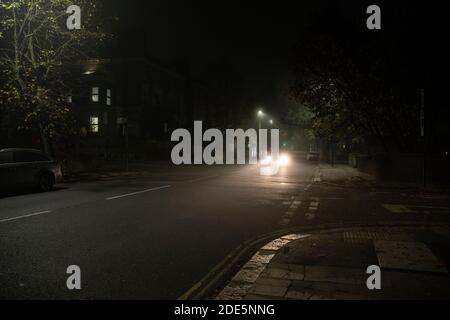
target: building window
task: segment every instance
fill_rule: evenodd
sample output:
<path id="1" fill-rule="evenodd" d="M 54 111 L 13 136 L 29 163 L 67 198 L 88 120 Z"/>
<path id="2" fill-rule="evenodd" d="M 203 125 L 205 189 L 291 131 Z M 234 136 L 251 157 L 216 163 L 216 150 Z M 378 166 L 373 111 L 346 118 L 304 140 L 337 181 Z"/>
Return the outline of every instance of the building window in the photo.
<path id="1" fill-rule="evenodd" d="M 93 133 L 98 133 L 99 131 L 99 118 L 97 117 L 90 117 L 90 132 Z"/>
<path id="2" fill-rule="evenodd" d="M 99 102 L 99 87 L 92 87 L 92 95 L 91 95 L 93 103 L 94 102 Z"/>
<path id="3" fill-rule="evenodd" d="M 67 95 L 67 103 L 71 104 L 73 102 L 72 93 L 69 93 L 68 97 Z"/>

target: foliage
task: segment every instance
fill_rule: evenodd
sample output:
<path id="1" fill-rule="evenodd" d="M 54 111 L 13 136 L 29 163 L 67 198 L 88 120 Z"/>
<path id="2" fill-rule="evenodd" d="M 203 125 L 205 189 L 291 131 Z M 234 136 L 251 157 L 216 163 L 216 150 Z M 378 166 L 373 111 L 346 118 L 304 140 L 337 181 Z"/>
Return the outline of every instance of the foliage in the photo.
<path id="1" fill-rule="evenodd" d="M 291 94 L 294 99 L 309 108 L 313 114 L 312 126 L 317 136 L 336 142 L 342 140 L 361 136 L 373 141 L 375 138 L 387 150 L 393 146 L 398 150 L 409 150 L 417 143 L 419 106 L 415 99 L 420 91 L 410 82 L 409 75 L 400 66 L 406 62 L 401 49 L 397 48 L 396 39 L 344 32 L 340 33 L 328 30 L 310 34 L 298 43 L 295 49 L 296 59 L 293 68 L 295 79 L 291 89 Z M 413 91 L 417 91 L 416 97 Z M 397 55 L 391 54 L 396 51 Z"/>
<path id="2" fill-rule="evenodd" d="M 100 7 L 97 0 L 81 0 L 76 3 L 81 9 L 82 26 L 80 30 L 69 30 L 66 25 L 66 21 L 70 14 L 66 13 L 67 8 L 74 3 L 69 0 L 0 0 L 0 31 L 2 36 L 0 54 L 0 77 L 2 85 L 0 92 L 0 103 L 3 120 L 18 128 L 35 129 L 39 130 L 44 143 L 48 142 L 46 137 L 51 137 L 58 133 L 70 131 L 71 108 L 66 99 L 70 93 L 71 81 L 70 69 L 79 60 L 88 57 L 108 39 L 103 30 L 103 26 L 98 20 Z M 47 150 L 49 145 L 44 145 Z"/>

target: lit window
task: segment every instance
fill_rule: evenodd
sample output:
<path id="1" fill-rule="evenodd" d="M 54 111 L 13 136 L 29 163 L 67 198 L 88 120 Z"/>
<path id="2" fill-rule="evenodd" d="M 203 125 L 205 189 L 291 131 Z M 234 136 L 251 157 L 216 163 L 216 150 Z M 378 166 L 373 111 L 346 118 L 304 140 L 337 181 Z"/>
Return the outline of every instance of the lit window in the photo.
<path id="1" fill-rule="evenodd" d="M 99 102 L 99 88 L 97 87 L 93 87 L 92 90 L 92 101 L 95 102 Z"/>
<path id="2" fill-rule="evenodd" d="M 67 97 L 67 103 L 72 103 L 73 101 L 71 92 Z"/>
<path id="3" fill-rule="evenodd" d="M 99 131 L 99 118 L 97 117 L 90 117 L 90 132 L 93 133 L 98 133 Z"/>
<path id="4" fill-rule="evenodd" d="M 111 106 L 111 89 L 107 89 L 107 93 L 106 104 L 109 106 Z"/>

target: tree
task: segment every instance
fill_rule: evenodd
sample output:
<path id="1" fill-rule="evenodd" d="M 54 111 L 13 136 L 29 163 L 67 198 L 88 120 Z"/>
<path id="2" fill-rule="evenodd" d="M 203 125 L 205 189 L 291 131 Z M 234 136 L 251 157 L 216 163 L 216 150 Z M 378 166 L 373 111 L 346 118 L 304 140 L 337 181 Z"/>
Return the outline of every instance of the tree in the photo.
<path id="1" fill-rule="evenodd" d="M 284 119 L 284 123 L 286 128 L 291 128 L 288 130 L 291 141 L 295 140 L 298 147 L 303 147 L 307 151 L 311 146 L 311 145 L 317 142 L 315 132 L 313 126 L 314 123 L 313 119 L 314 115 L 308 107 L 291 99 L 288 103 L 288 107 L 286 115 Z M 292 130 L 293 127 L 296 130 Z"/>
<path id="2" fill-rule="evenodd" d="M 409 70 L 417 70 L 418 63 L 411 57 L 416 53 L 410 47 L 413 42 L 407 43 L 403 34 L 390 31 L 389 34 L 365 32 L 340 20 L 335 22 L 332 13 L 317 20 L 321 26 L 315 26 L 308 35 L 304 35 L 295 47 L 295 61 L 293 67 L 295 78 L 291 90 L 292 97 L 310 109 L 313 114 L 312 126 L 317 136 L 336 142 L 343 139 L 349 139 L 361 136 L 371 141 L 376 140 L 386 150 L 413 151 L 418 142 L 418 95 L 413 94 L 417 87 Z"/>
<path id="3" fill-rule="evenodd" d="M 0 34 L 2 46 L 0 50 L 0 66 L 2 87 L 0 91 L 0 103 L 3 120 L 18 128 L 37 130 L 40 134 L 43 146 L 46 152 L 51 153 L 50 142 L 52 137 L 70 130 L 71 109 L 66 97 L 70 94 L 71 82 L 70 68 L 79 60 L 88 57 L 106 41 L 107 37 L 103 28 L 98 1 L 92 0 L 78 0 L 77 4 L 81 10 L 81 29 L 69 30 L 67 23 L 72 13 L 68 9 L 74 2 L 69 0 L 0 0 Z"/>

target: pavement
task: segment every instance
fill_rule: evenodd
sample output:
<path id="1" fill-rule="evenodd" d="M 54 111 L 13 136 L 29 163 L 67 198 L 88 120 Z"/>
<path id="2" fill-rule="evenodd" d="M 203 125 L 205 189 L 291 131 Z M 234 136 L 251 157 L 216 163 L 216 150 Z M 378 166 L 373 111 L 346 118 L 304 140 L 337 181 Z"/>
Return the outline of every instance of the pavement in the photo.
<path id="1" fill-rule="evenodd" d="M 276 239 L 261 247 L 253 257 L 245 264 L 214 299 L 220 300 L 325 300 L 422 299 L 450 299 L 450 278 L 447 267 L 450 262 L 450 225 L 421 226 L 346 228 L 306 233 L 290 234 Z M 367 282 L 373 271 L 367 269 L 370 265 L 380 267 L 379 288 L 368 287 Z"/>
<path id="2" fill-rule="evenodd" d="M 60 185 L 51 193 L 29 193 L 0 196 L 0 299 L 177 299 L 194 287 L 203 284 L 203 279 L 225 261 L 236 249 L 262 235 L 278 233 L 288 235 L 290 230 L 297 228 L 317 228 L 329 224 L 340 227 L 356 224 L 369 225 L 383 221 L 399 223 L 442 224 L 450 222 L 450 197 L 447 193 L 424 192 L 414 186 L 383 185 L 347 166 L 332 167 L 296 160 L 274 177 L 260 176 L 255 166 L 187 166 L 177 167 L 167 163 L 154 163 L 131 169 L 130 173 L 107 173 L 89 174 Z M 79 265 L 82 273 L 82 290 L 69 291 L 66 286 L 66 268 L 71 265 Z M 235 274 L 229 273 L 224 276 L 231 279 Z"/>

